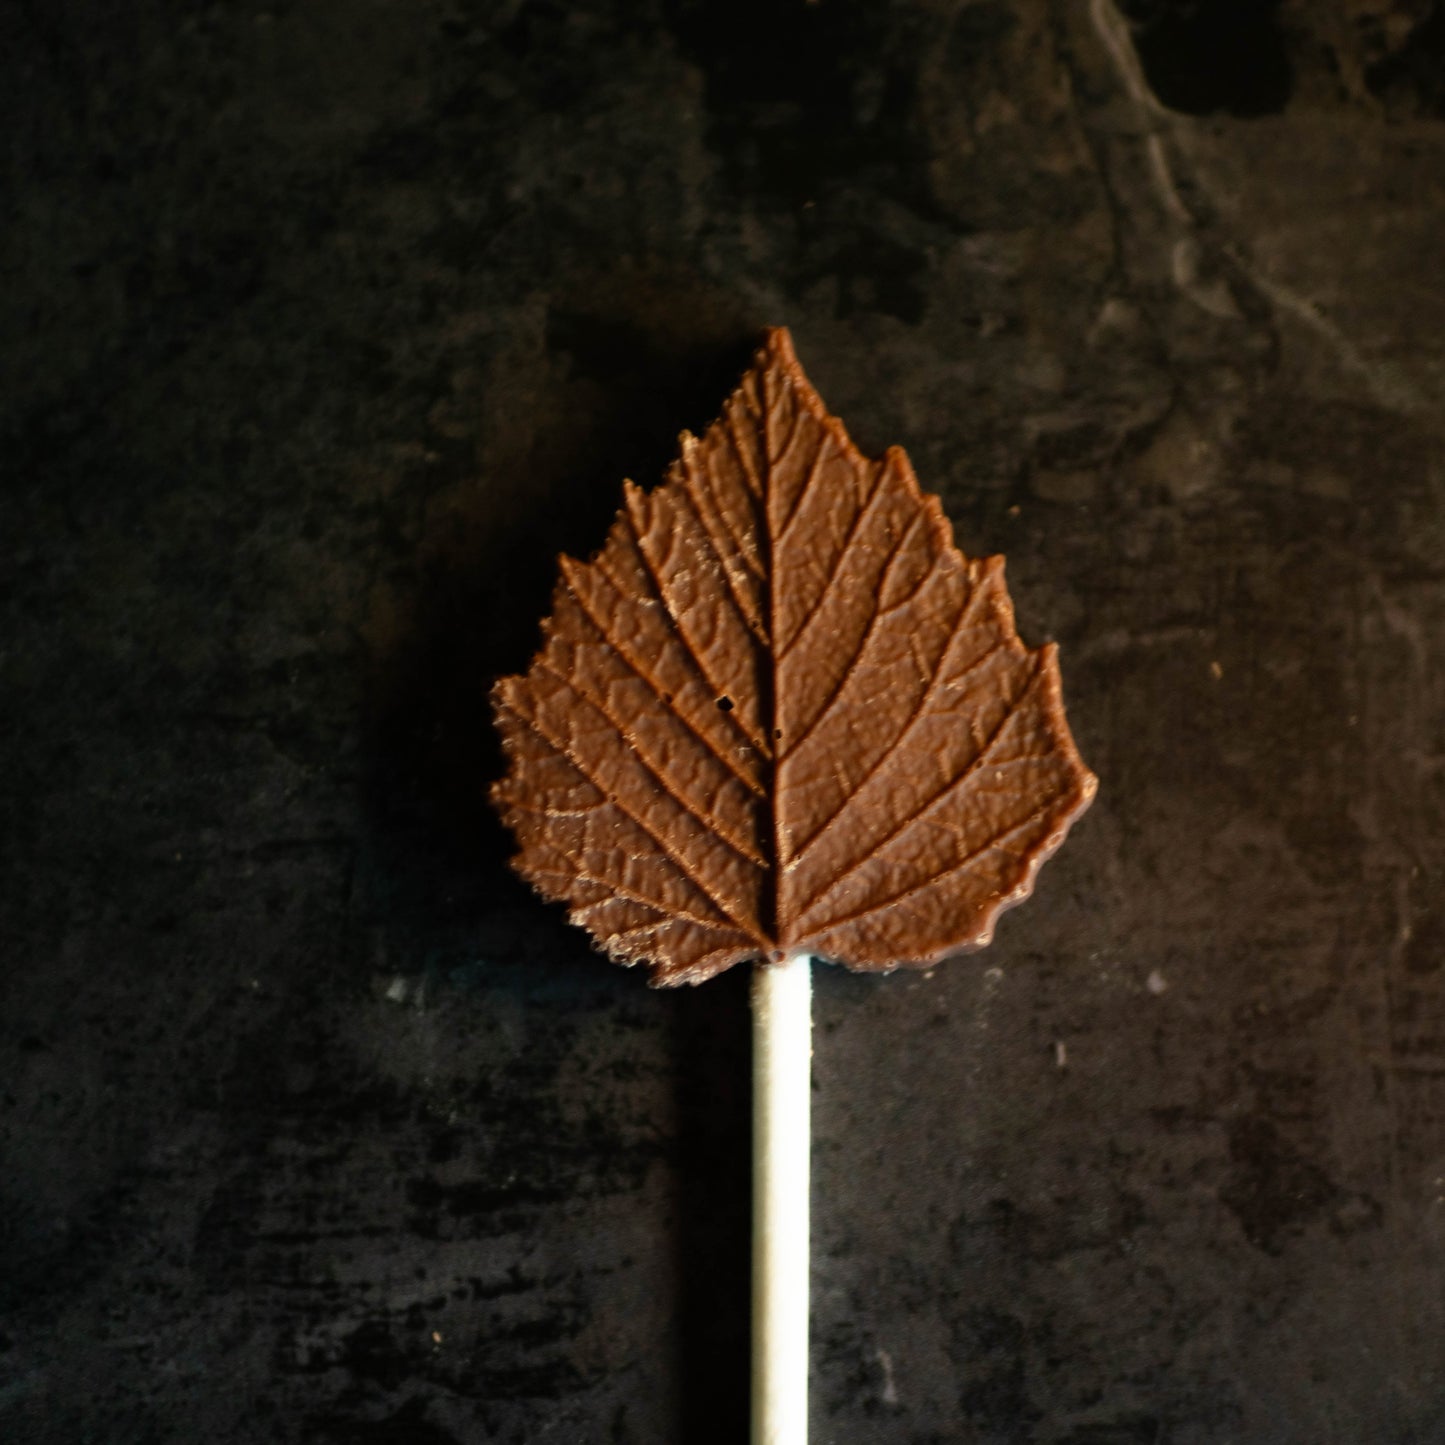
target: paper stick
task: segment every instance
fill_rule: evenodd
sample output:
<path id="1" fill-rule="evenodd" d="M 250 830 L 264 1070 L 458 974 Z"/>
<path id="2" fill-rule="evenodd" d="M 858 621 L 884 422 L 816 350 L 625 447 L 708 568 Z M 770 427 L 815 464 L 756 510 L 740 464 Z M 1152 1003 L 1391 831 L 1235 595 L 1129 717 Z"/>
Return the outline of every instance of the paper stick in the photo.
<path id="1" fill-rule="evenodd" d="M 752 1445 L 806 1445 L 808 1426 L 811 1050 L 811 958 L 804 954 L 779 965 L 758 964 L 752 981 L 753 1067 Z"/>

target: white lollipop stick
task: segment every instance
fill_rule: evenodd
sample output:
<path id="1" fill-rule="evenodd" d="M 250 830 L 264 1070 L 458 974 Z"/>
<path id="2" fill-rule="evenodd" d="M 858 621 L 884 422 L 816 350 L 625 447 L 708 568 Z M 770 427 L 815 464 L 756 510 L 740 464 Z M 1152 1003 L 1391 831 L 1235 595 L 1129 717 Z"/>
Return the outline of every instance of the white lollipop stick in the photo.
<path id="1" fill-rule="evenodd" d="M 810 1190 L 811 961 L 805 954 L 778 965 L 758 964 L 752 981 L 753 1045 L 752 1445 L 807 1445 L 808 1422 Z"/>

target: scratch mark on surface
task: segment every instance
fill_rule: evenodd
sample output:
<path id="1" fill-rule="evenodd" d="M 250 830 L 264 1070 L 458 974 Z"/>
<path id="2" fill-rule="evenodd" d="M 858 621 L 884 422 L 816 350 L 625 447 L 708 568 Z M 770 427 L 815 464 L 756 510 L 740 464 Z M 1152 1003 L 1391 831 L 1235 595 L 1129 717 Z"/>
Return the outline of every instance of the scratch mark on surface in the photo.
<path id="1" fill-rule="evenodd" d="M 1315 303 L 1286 285 L 1268 276 L 1247 260 L 1237 248 L 1227 246 L 1223 252 L 1275 306 L 1305 324 L 1330 345 L 1342 367 L 1362 380 L 1379 403 L 1392 410 L 1404 413 L 1421 411 L 1427 407 L 1427 400 L 1393 363 L 1373 361 L 1365 356 L 1343 331 L 1325 315 Z"/>
<path id="2" fill-rule="evenodd" d="M 1166 216 L 1191 233 L 1201 229 L 1201 220 L 1184 201 L 1167 145 L 1170 132 L 1181 124 L 1155 97 L 1144 75 L 1128 29 L 1128 23 L 1113 0 L 1091 0 L 1090 19 L 1131 102 L 1139 112 L 1144 125 L 1144 145 L 1153 185 Z M 1409 413 L 1425 410 L 1431 403 L 1394 363 L 1370 359 L 1313 300 L 1262 271 L 1239 247 L 1224 243 L 1218 252 L 1279 311 L 1302 323 L 1328 344 L 1342 368 L 1362 381 L 1378 403 L 1394 412 Z M 1223 282 L 1204 283 L 1200 277 L 1189 237 L 1175 242 L 1171 255 L 1171 270 L 1177 287 L 1210 314 L 1223 317 L 1239 314 Z"/>
<path id="3" fill-rule="evenodd" d="M 899 1401 L 893 1369 L 891 1354 L 880 1347 L 875 1354 L 883 1374 L 883 1386 L 880 1398 L 885 1405 L 896 1406 Z"/>

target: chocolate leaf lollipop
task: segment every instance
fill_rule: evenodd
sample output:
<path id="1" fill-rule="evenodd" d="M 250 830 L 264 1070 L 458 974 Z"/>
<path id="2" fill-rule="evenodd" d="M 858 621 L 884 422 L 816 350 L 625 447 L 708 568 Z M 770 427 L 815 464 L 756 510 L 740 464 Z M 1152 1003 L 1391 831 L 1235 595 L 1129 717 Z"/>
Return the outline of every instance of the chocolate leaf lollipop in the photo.
<path id="1" fill-rule="evenodd" d="M 923 494 L 901 449 L 865 459 L 804 377 L 785 329 L 774 330 L 704 438 L 682 435 L 680 457 L 651 494 L 625 483 L 624 504 L 601 551 L 587 564 L 565 558 L 542 648 L 525 675 L 501 680 L 493 696 L 510 768 L 492 795 L 521 845 L 513 866 L 621 963 L 649 962 L 654 984 L 697 983 L 745 959 L 767 959 L 754 978 L 753 1438 L 757 1445 L 803 1445 L 807 1429 L 810 957 L 876 972 L 986 945 L 999 912 L 1029 895 L 1037 870 L 1091 800 L 1097 783 L 1078 757 L 1064 717 L 1055 647 L 1028 650 L 1016 635 L 1000 558 L 972 561 L 958 551 L 936 496 Z"/>
<path id="2" fill-rule="evenodd" d="M 1016 635 L 1000 557 L 970 561 L 957 550 L 937 497 L 922 492 L 902 449 L 865 459 L 804 377 L 785 329 L 775 329 L 704 437 L 681 436 L 681 456 L 651 494 L 625 483 L 624 504 L 601 551 L 586 564 L 566 557 L 542 648 L 525 676 L 503 679 L 494 696 L 510 769 L 493 796 L 522 847 L 513 866 L 621 963 L 649 962 L 655 984 L 696 983 L 748 958 L 814 954 L 864 971 L 927 963 L 989 943 L 998 914 L 1030 893 L 1036 871 L 1093 796 L 1095 781 L 1078 756 L 1065 721 L 1054 645 L 1030 651 Z"/>

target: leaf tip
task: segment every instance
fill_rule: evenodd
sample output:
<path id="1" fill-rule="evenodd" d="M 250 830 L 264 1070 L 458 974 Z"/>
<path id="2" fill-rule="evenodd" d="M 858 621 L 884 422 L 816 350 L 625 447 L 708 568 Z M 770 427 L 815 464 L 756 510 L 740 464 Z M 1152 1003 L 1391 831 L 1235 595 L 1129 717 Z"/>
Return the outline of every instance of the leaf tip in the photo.
<path id="1" fill-rule="evenodd" d="M 795 349 L 789 328 L 785 326 L 771 326 L 764 329 L 763 351 L 768 355 L 784 365 L 797 366 L 798 362 Z"/>

